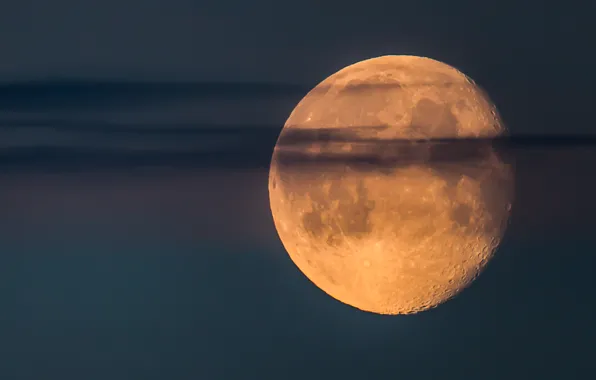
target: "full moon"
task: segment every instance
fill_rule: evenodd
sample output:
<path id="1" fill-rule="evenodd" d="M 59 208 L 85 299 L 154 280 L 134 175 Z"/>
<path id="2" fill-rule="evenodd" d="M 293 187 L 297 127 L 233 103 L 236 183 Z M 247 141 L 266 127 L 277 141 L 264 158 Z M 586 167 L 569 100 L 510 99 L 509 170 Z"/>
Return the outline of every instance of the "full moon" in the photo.
<path id="1" fill-rule="evenodd" d="M 380 314 L 411 314 L 438 306 L 457 294 L 474 280 L 489 262 L 501 241 L 509 218 L 513 197 L 513 167 L 499 156 L 490 143 L 490 139 L 506 133 L 506 129 L 489 97 L 467 76 L 447 64 L 428 58 L 412 56 L 384 56 L 355 63 L 329 76 L 307 94 L 292 111 L 279 137 L 272 157 L 269 176 L 269 194 L 271 211 L 278 234 L 291 259 L 307 278 L 333 298 L 359 309 Z M 294 136 L 311 136 L 300 140 Z"/>

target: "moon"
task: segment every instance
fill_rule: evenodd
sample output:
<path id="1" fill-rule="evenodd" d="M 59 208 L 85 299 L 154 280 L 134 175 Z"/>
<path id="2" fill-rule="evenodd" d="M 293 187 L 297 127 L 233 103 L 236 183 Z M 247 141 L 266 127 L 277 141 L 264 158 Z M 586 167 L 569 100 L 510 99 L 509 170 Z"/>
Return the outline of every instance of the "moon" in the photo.
<path id="1" fill-rule="evenodd" d="M 505 134 L 506 129 L 494 105 L 485 93 L 467 76 L 449 65 L 429 58 L 412 56 L 383 56 L 355 63 L 329 76 L 309 92 L 292 111 L 280 134 L 271 159 L 268 186 L 271 212 L 280 239 L 291 259 L 303 274 L 331 297 L 361 310 L 381 314 L 411 314 L 433 308 L 452 298 L 473 282 L 493 256 L 503 237 L 510 215 L 514 192 L 513 165 L 503 160 L 490 144 L 490 139 Z"/>

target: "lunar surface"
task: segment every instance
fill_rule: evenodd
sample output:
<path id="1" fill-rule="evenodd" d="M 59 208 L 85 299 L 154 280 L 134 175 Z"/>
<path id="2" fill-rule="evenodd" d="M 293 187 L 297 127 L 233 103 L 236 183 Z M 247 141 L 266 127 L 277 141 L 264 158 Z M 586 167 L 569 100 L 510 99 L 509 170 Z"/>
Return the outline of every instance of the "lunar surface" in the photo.
<path id="1" fill-rule="evenodd" d="M 484 92 L 468 77 L 449 65 L 427 58 L 411 56 L 385 56 L 359 62 L 341 70 L 321 82 L 302 99 L 290 115 L 280 135 L 272 157 L 269 178 L 270 205 L 275 225 L 281 240 L 293 262 L 317 286 L 335 299 L 362 310 L 382 314 L 411 314 L 435 307 L 456 295 L 476 278 L 490 260 L 501 240 L 507 224 L 513 199 L 513 167 L 501 159 L 490 143 L 490 138 L 504 134 L 506 130 L 494 106 Z"/>

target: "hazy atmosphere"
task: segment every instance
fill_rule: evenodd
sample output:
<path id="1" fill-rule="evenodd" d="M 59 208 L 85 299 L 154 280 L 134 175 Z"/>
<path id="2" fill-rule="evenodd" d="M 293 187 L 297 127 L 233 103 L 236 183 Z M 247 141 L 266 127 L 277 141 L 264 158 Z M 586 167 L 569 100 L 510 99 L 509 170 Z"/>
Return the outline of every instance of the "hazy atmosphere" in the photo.
<path id="1" fill-rule="evenodd" d="M 568 379 L 590 377 L 596 335 L 593 269 L 596 241 L 594 237 L 596 140 L 593 112 L 596 56 L 593 51 L 595 3 L 583 2 L 372 1 L 337 1 L 56 0 L 0 1 L 0 303 L 0 379 L 369 379 L 397 377 L 407 379 Z M 475 281 L 454 298 L 436 308 L 413 315 L 378 315 L 360 310 L 332 298 L 308 279 L 290 258 L 274 224 L 268 187 L 270 163 L 278 137 L 293 109 L 312 88 L 336 71 L 361 60 L 389 54 L 426 56 L 453 66 L 473 79 L 493 101 L 511 136 L 459 142 L 458 154 L 489 146 L 515 169 L 514 199 L 508 226 L 493 259 Z"/>

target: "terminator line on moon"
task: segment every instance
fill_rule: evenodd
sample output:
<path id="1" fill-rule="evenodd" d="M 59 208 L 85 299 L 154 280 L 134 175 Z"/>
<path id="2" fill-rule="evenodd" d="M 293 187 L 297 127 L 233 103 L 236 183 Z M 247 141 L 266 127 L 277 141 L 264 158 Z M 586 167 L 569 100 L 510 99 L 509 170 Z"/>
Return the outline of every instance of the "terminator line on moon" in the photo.
<path id="1" fill-rule="evenodd" d="M 415 160 L 407 159 L 408 143 L 421 140 L 491 138 L 506 133 L 505 128 L 493 104 L 471 79 L 451 66 L 432 59 L 412 56 L 384 56 L 359 62 L 343 69 L 325 79 L 304 97 L 290 115 L 280 135 L 272 157 L 269 176 L 270 205 L 275 225 L 283 245 L 296 266 L 317 286 L 335 299 L 362 310 L 382 314 L 409 314 L 435 307 L 453 297 L 473 281 L 490 260 L 501 240 L 509 217 L 513 196 L 513 169 L 488 145 L 482 145 L 471 154 L 453 159 L 433 160 L 433 144 L 423 145 Z M 398 158 L 393 166 L 354 165 L 349 160 L 363 153 L 383 159 L 388 155 Z M 303 145 L 283 144 L 284 139 L 297 131 L 309 132 L 316 138 Z M 302 167 L 285 162 L 284 153 L 302 153 L 317 164 Z M 328 141 L 319 131 L 337 132 L 338 136 L 356 136 L 351 139 Z M 328 161 L 329 157 L 345 157 L 345 163 Z M 383 148 L 388 142 L 392 150 Z"/>

